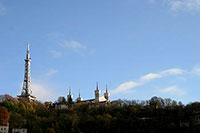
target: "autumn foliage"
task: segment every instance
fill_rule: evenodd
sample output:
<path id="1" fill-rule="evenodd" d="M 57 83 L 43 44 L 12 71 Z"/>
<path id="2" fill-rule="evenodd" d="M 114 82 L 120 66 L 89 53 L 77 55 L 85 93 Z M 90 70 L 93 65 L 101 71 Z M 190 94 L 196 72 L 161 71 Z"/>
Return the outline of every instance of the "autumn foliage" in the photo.
<path id="1" fill-rule="evenodd" d="M 10 117 L 10 113 L 8 112 L 7 108 L 3 107 L 0 107 L 0 125 L 7 125 Z"/>

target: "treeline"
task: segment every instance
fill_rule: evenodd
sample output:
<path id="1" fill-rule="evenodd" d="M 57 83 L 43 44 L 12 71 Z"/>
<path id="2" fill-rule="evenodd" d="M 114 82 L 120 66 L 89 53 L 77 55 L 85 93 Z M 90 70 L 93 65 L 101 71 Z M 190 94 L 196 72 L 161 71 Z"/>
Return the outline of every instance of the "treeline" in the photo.
<path id="1" fill-rule="evenodd" d="M 72 105 L 67 109 L 56 109 L 53 107 L 46 107 L 43 103 L 37 102 L 29 102 L 25 100 L 20 100 L 10 97 L 4 101 L 0 103 L 0 110 L 5 107 L 9 113 L 9 123 L 10 129 L 15 128 L 27 128 L 29 133 L 101 133 L 107 133 L 105 132 L 114 133 L 162 133 L 195 132 L 200 132 L 199 127 L 193 119 L 193 114 L 197 114 L 200 110 L 200 103 L 198 102 L 192 103 L 184 106 L 181 102 L 177 102 L 170 99 L 163 99 L 158 97 L 154 97 L 149 100 L 145 101 L 131 100 L 118 100 L 111 103 L 106 106 L 94 105 L 83 103 L 69 103 Z M 189 128 L 188 126 L 182 127 L 180 125 L 181 122 L 189 123 Z M 0 112 L 0 117 L 2 116 L 2 112 Z"/>

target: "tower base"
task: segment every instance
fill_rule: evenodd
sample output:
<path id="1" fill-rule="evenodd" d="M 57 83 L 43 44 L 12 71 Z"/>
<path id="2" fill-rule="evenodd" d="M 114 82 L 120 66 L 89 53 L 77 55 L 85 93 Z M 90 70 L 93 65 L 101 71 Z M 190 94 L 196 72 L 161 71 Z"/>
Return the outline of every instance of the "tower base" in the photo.
<path id="1" fill-rule="evenodd" d="M 20 99 L 25 99 L 29 101 L 35 101 L 36 99 L 36 97 L 31 95 L 27 96 L 19 95 L 17 97 Z"/>

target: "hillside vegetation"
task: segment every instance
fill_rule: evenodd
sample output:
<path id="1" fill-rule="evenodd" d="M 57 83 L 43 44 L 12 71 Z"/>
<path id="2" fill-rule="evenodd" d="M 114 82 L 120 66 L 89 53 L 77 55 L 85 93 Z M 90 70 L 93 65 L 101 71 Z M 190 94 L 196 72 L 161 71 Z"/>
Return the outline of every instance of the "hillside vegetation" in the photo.
<path id="1" fill-rule="evenodd" d="M 11 129 L 14 128 L 27 128 L 29 132 L 38 133 L 100 133 L 104 132 L 115 133 L 124 133 L 128 132 L 135 133 L 157 133 L 184 132 L 188 131 L 193 132 L 199 132 L 198 126 L 196 126 L 192 118 L 192 114 L 200 111 L 200 103 L 197 102 L 186 105 L 184 105 L 180 102 L 177 103 L 176 101 L 169 99 L 163 99 L 158 97 L 154 97 L 149 100 L 145 101 L 138 101 L 134 100 L 130 101 L 126 100 L 121 100 L 115 101 L 114 105 L 110 104 L 107 106 L 91 105 L 83 103 L 70 103 L 69 109 L 63 109 L 58 110 L 53 107 L 46 107 L 43 103 L 37 102 L 29 102 L 25 100 L 20 100 L 10 97 L 9 96 L 6 100 L 0 103 L 0 117 L 3 117 L 2 113 L 4 114 L 2 110 L 8 110 L 9 124 Z M 180 121 L 186 121 L 190 122 L 190 127 L 180 127 Z"/>

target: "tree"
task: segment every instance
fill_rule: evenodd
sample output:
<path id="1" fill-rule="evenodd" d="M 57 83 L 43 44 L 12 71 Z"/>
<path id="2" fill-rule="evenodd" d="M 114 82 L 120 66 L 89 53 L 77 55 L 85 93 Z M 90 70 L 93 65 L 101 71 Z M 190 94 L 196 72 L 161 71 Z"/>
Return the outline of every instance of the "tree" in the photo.
<path id="1" fill-rule="evenodd" d="M 7 125 L 8 121 L 10 117 L 10 113 L 8 112 L 7 108 L 3 107 L 0 107 L 0 124 L 3 125 Z"/>
<path id="2" fill-rule="evenodd" d="M 162 98 L 154 96 L 155 97 L 152 97 L 149 101 L 150 106 L 152 106 L 154 108 L 160 108 L 164 106 L 164 100 Z"/>
<path id="3" fill-rule="evenodd" d="M 66 103 L 66 101 L 65 97 L 59 97 L 57 101 L 59 103 Z"/>

